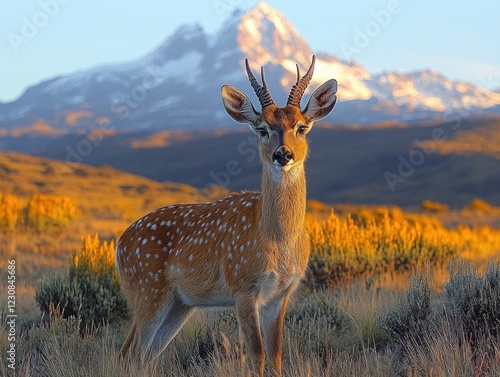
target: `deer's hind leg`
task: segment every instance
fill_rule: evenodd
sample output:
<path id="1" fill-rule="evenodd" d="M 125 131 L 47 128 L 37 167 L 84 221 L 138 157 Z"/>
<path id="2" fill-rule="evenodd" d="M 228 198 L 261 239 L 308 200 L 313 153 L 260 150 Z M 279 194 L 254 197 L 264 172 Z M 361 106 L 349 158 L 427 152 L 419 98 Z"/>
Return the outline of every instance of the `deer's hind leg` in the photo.
<path id="1" fill-rule="evenodd" d="M 120 359 L 125 359 L 125 357 L 129 355 L 129 351 L 132 344 L 133 345 L 132 350 L 133 351 L 137 342 L 135 339 L 136 337 L 136 329 L 137 327 L 135 321 L 134 321 L 130 330 L 128 334 L 127 338 L 122 346 L 118 355 Z"/>
<path id="2" fill-rule="evenodd" d="M 154 319 L 141 329 L 140 333 L 144 334 L 140 342 L 141 346 L 141 359 L 146 362 L 157 357 L 167 346 L 179 331 L 195 309 L 184 304 L 174 291 L 171 291 L 168 298 L 162 308 L 158 310 Z"/>

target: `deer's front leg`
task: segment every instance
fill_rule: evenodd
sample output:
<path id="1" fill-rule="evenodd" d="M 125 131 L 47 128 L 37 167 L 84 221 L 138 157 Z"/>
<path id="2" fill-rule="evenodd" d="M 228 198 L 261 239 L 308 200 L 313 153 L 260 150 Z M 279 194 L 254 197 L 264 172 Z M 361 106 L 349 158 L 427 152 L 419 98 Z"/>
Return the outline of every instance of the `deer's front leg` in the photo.
<path id="1" fill-rule="evenodd" d="M 260 377 L 264 376 L 265 360 L 265 356 L 264 345 L 260 329 L 259 320 L 259 311 L 258 304 L 254 297 L 246 297 L 238 300 L 236 304 L 239 323 L 249 349 L 254 366 L 254 368 L 258 375 Z"/>
<path id="2" fill-rule="evenodd" d="M 266 346 L 266 350 L 269 358 L 272 364 L 274 374 L 277 376 L 282 376 L 282 342 L 284 317 L 288 303 L 289 295 L 272 301 L 261 307 L 260 312 L 261 316 L 260 320 Z"/>

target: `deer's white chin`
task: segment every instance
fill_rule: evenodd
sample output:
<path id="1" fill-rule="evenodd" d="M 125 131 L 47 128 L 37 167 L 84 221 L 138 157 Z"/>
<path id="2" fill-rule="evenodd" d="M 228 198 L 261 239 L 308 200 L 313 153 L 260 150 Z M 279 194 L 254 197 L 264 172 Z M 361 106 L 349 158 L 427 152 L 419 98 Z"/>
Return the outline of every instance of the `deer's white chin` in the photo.
<path id="1" fill-rule="evenodd" d="M 278 161 L 273 161 L 273 167 L 278 171 L 282 172 L 286 172 L 296 165 L 297 165 L 292 158 L 286 165 L 282 165 L 277 162 Z"/>

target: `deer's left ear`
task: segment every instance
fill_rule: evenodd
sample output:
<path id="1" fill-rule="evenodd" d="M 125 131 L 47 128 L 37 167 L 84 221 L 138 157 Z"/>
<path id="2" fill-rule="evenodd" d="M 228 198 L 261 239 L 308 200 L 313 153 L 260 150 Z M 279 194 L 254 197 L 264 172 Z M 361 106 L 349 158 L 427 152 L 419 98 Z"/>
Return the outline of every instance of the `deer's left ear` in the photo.
<path id="1" fill-rule="evenodd" d="M 222 98 L 224 107 L 227 113 L 236 121 L 242 123 L 247 123 L 251 125 L 254 125 L 258 119 L 260 114 L 256 111 L 252 104 L 250 100 L 244 93 L 237 89 L 229 85 L 224 85 L 221 89 Z"/>
<path id="2" fill-rule="evenodd" d="M 334 107 L 337 98 L 336 94 L 338 85 L 336 79 L 330 79 L 314 91 L 309 100 L 306 107 L 302 113 L 306 119 L 310 121 L 310 122 L 322 119 L 328 115 Z"/>

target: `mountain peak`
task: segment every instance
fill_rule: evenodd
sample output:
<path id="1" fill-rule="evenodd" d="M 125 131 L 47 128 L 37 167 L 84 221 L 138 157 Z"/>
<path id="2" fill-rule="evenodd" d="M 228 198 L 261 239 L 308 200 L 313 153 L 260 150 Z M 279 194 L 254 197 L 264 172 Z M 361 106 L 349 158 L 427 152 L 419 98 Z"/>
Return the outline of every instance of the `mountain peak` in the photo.
<path id="1" fill-rule="evenodd" d="M 289 20 L 278 10 L 261 1 L 252 9 L 242 15 L 240 21 L 237 26 L 238 31 L 237 40 L 243 52 L 255 66 L 265 65 L 267 63 L 277 63 L 286 59 L 291 59 L 303 66 L 308 66 L 312 52 L 308 44 L 302 37 Z"/>
<path id="2" fill-rule="evenodd" d="M 154 63 L 160 65 L 169 60 L 173 59 L 177 59 L 186 54 L 186 52 L 196 51 L 201 53 L 205 52 L 208 44 L 206 35 L 201 25 L 197 23 L 190 24 L 185 24 L 176 29 L 173 34 L 166 39 L 150 56 Z"/>

